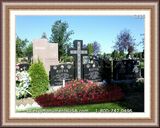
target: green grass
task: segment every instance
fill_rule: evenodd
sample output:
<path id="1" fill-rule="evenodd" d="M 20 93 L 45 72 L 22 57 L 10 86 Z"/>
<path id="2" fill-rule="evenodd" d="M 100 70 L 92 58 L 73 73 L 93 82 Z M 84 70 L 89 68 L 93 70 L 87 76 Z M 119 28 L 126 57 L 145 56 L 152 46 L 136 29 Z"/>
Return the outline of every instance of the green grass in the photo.
<path id="1" fill-rule="evenodd" d="M 36 113 L 36 112 L 38 113 L 45 112 L 49 113 L 47 112 L 123 112 L 127 109 L 124 107 L 123 107 L 117 103 L 116 102 L 114 103 L 107 103 L 93 104 L 83 105 L 67 106 L 60 107 L 44 108 L 32 108 L 25 110 L 19 110 L 16 112 L 27 112 L 31 113 L 32 112 Z"/>
<path id="2" fill-rule="evenodd" d="M 17 112 L 37 113 L 42 113 L 47 112 L 45 113 L 58 112 L 91 112 L 144 112 L 144 93 L 142 92 L 129 92 L 128 90 L 128 92 L 123 100 L 115 102 L 106 103 L 92 104 L 83 105 L 65 106 L 60 107 L 42 108 L 31 108 L 23 110 L 17 110 Z"/>

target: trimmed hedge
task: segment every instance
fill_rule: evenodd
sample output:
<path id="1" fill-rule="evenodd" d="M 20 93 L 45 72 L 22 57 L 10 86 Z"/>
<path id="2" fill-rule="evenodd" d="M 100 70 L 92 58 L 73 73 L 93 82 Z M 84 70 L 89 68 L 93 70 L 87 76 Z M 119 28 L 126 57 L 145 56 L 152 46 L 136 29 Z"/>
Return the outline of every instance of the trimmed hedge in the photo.
<path id="1" fill-rule="evenodd" d="M 82 81 L 84 80 L 73 80 L 75 81 L 70 81 L 65 87 L 61 87 L 60 89 L 53 93 L 48 94 L 44 94 L 35 98 L 35 101 L 42 107 L 52 107 L 59 106 L 72 105 L 83 104 L 98 103 L 114 101 L 122 99 L 124 96 L 123 91 L 122 93 L 121 88 L 115 85 L 109 85 L 106 87 L 96 85 L 96 84 L 89 81 L 87 82 Z"/>
<path id="2" fill-rule="evenodd" d="M 39 59 L 38 62 L 35 63 L 30 66 L 29 70 L 29 74 L 31 78 L 31 82 L 30 82 L 31 84 L 30 91 L 32 95 L 33 99 L 34 98 L 45 93 L 46 93 L 46 92 L 48 89 L 49 82 L 47 73 L 46 72 L 42 62 L 41 63 Z"/>

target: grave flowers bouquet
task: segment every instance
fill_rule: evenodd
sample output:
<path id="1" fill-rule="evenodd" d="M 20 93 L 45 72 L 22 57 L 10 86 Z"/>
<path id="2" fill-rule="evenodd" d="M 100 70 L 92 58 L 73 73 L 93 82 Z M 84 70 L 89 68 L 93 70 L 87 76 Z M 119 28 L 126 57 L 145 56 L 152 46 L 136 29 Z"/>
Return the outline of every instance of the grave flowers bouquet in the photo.
<path id="1" fill-rule="evenodd" d="M 30 80 L 29 73 L 28 75 L 27 71 L 16 71 L 16 97 L 17 99 L 24 98 L 30 95 L 32 94 L 29 92 Z"/>
<path id="2" fill-rule="evenodd" d="M 66 87 L 61 87 L 60 89 L 53 93 L 40 95 L 41 96 L 36 97 L 35 100 L 40 106 L 45 107 L 63 106 L 68 105 L 86 104 L 97 103 L 107 102 L 114 101 L 122 99 L 124 95 L 120 87 L 115 85 L 109 85 L 106 87 L 97 85 L 97 84 L 91 81 L 75 80 L 69 82 L 64 86 Z"/>

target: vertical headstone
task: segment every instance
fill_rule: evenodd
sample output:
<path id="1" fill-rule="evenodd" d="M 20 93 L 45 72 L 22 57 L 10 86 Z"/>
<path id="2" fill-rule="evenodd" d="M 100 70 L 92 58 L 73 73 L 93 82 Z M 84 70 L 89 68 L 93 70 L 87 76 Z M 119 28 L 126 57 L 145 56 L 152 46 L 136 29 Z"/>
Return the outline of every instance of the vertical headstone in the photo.
<path id="1" fill-rule="evenodd" d="M 29 64 L 27 63 L 22 63 L 17 65 L 18 67 L 21 71 L 28 70 L 29 68 Z"/>
<path id="2" fill-rule="evenodd" d="M 70 49 L 69 51 L 70 55 L 73 55 L 75 59 L 75 63 L 76 69 L 75 67 L 76 71 L 76 75 L 77 79 L 81 79 L 82 77 L 82 73 L 83 75 L 82 70 L 83 72 L 82 68 L 83 60 L 83 56 L 88 55 L 88 53 L 87 49 L 85 49 L 83 48 L 83 44 L 82 40 L 76 40 L 72 43 L 74 43 L 74 48 Z"/>
<path id="3" fill-rule="evenodd" d="M 37 39 L 39 40 L 34 40 L 33 43 L 33 62 L 37 61 L 39 58 L 43 63 L 47 72 L 48 74 L 49 72 L 51 64 L 52 65 L 57 65 L 59 63 L 58 60 L 58 44 L 56 43 L 48 43 L 48 40 L 46 39 Z"/>
<path id="4" fill-rule="evenodd" d="M 102 80 L 103 81 L 104 80 L 108 82 L 106 83 L 110 83 L 111 82 L 112 72 L 112 67 L 111 62 L 108 58 L 104 58 L 98 57 L 100 58 L 96 58 L 95 61 L 96 62 L 100 65 L 100 73 Z"/>

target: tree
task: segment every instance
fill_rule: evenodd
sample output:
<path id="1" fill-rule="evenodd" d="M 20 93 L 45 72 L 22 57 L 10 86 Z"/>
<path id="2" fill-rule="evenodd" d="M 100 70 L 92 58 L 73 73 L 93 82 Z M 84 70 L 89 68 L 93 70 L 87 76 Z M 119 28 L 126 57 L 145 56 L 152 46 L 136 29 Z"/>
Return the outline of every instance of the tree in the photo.
<path id="1" fill-rule="evenodd" d="M 119 50 L 117 51 L 125 53 L 124 52 L 124 51 L 128 51 L 128 53 L 130 53 L 134 51 L 135 49 L 135 44 L 136 46 L 135 41 L 136 40 L 132 38 L 134 37 L 132 37 L 130 32 L 128 31 L 130 30 L 126 30 L 126 29 L 122 31 L 121 31 L 119 35 L 118 34 L 117 39 L 114 46 L 115 50 Z"/>
<path id="2" fill-rule="evenodd" d="M 119 58 L 119 54 L 117 50 L 115 50 L 111 53 L 111 57 L 115 60 L 117 60 Z"/>
<path id="3" fill-rule="evenodd" d="M 89 43 L 87 46 L 87 48 L 90 56 L 91 55 L 97 56 L 100 51 L 100 44 L 98 42 L 94 41 L 93 43 Z"/>
<path id="4" fill-rule="evenodd" d="M 21 57 L 24 57 L 25 55 L 25 49 L 26 43 L 29 41 L 26 39 L 24 40 L 20 39 L 17 35 L 16 40 L 16 57 L 17 59 Z"/>
<path id="5" fill-rule="evenodd" d="M 125 57 L 125 53 L 122 51 L 118 52 L 120 51 L 114 50 L 111 54 L 112 59 L 116 60 L 120 59 L 124 59 Z"/>
<path id="6" fill-rule="evenodd" d="M 125 53 L 122 51 L 120 51 L 119 54 L 119 59 L 124 59 L 125 57 Z"/>
<path id="7" fill-rule="evenodd" d="M 41 37 L 41 39 L 47 39 L 47 36 L 45 32 L 44 31 Z"/>
<path id="8" fill-rule="evenodd" d="M 99 54 L 100 50 L 100 44 L 98 42 L 94 41 L 93 46 L 94 51 L 94 55 L 97 56 Z"/>
<path id="9" fill-rule="evenodd" d="M 33 55 L 33 44 L 31 42 L 27 47 L 26 45 L 25 52 L 25 56 L 27 56 L 29 61 L 30 62 L 31 62 L 31 58 Z"/>
<path id="10" fill-rule="evenodd" d="M 93 48 L 93 44 L 91 43 L 90 42 L 87 46 L 88 51 L 88 55 L 91 55 L 89 56 L 93 55 L 94 49 Z"/>
<path id="11" fill-rule="evenodd" d="M 70 37 L 73 33 L 72 29 L 71 31 L 69 31 L 67 30 L 69 26 L 68 27 L 68 23 L 64 22 L 63 22 L 60 20 L 59 20 L 55 22 L 53 26 L 52 24 L 51 32 L 52 32 L 50 39 L 50 43 L 58 43 L 59 61 L 61 57 L 62 59 L 64 55 L 65 56 L 67 53 L 68 42 L 69 42 L 71 38 Z"/>
<path id="12" fill-rule="evenodd" d="M 142 35 L 142 38 L 138 45 L 141 45 L 143 48 L 144 50 L 144 34 L 140 34 L 141 37 Z"/>
<path id="13" fill-rule="evenodd" d="M 31 82 L 30 82 L 31 84 L 30 91 L 32 95 L 33 98 L 35 98 L 40 95 L 45 94 L 49 87 L 48 85 L 49 83 L 48 76 L 45 70 L 43 63 L 39 60 L 38 61 L 38 62 L 32 64 L 29 69 L 29 75 L 31 78 Z"/>

